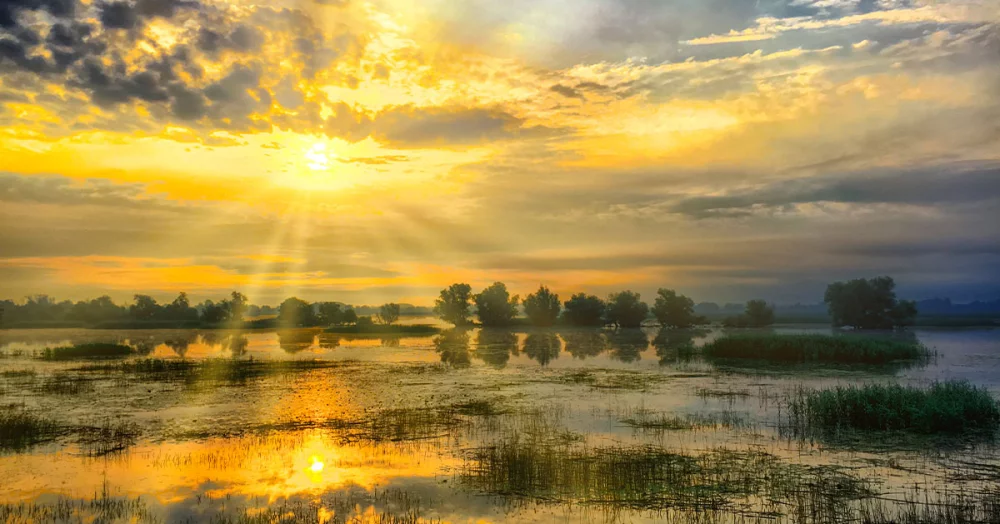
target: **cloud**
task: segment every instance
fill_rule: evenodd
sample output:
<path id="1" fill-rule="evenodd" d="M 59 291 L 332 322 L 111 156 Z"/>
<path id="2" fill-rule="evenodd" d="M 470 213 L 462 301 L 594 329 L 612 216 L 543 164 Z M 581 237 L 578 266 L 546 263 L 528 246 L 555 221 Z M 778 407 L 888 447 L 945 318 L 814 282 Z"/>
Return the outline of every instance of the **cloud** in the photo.
<path id="1" fill-rule="evenodd" d="M 917 170 L 904 169 L 880 173 L 857 173 L 845 176 L 833 175 L 778 182 L 750 190 L 723 195 L 684 198 L 667 206 L 667 211 L 698 218 L 746 214 L 757 208 L 780 208 L 806 203 L 888 204 L 922 206 L 949 206 L 996 200 L 1000 190 L 1000 165 L 971 166 L 961 165 L 939 166 Z"/>

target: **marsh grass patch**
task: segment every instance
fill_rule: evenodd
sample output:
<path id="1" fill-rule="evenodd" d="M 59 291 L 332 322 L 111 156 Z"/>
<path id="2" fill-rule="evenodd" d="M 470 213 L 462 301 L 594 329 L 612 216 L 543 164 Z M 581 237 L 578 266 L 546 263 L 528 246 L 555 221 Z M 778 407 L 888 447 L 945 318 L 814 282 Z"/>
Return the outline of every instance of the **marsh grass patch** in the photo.
<path id="1" fill-rule="evenodd" d="M 19 451 L 35 444 L 56 438 L 60 433 L 60 426 L 50 419 L 34 413 L 19 405 L 0 406 L 0 449 Z"/>
<path id="2" fill-rule="evenodd" d="M 903 361 L 927 361 L 933 354 L 924 346 L 916 342 L 884 338 L 843 335 L 839 336 L 808 334 L 733 334 L 718 338 L 702 347 L 702 353 L 706 359 L 740 360 L 755 360 L 767 362 L 800 363 L 828 363 L 877 365 Z"/>
<path id="3" fill-rule="evenodd" d="M 38 357 L 42 360 L 55 361 L 61 361 L 81 359 L 116 358 L 123 358 L 131 355 L 135 352 L 130 346 L 116 343 L 85 343 L 71 346 L 64 346 L 52 348 L 45 348 Z"/>
<path id="4" fill-rule="evenodd" d="M 856 430 L 868 432 L 904 432 L 929 435 L 936 434 L 993 433 L 1000 425 L 1000 404 L 987 390 L 963 381 L 934 382 L 929 388 L 889 384 L 851 385 L 819 390 L 798 389 L 787 402 L 792 426 L 803 434 L 834 434 L 842 430 Z"/>

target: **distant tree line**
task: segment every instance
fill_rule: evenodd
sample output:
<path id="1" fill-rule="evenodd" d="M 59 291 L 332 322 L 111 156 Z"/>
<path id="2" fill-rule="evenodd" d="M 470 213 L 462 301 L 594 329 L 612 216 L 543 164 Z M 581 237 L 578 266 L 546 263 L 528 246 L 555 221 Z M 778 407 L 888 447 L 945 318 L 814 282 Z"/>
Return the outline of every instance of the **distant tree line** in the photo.
<path id="1" fill-rule="evenodd" d="M 359 315 L 353 307 L 337 302 L 310 302 L 294 297 L 287 298 L 276 308 L 252 306 L 241 292 L 234 291 L 225 299 L 192 305 L 187 294 L 182 292 L 171 302 L 162 305 L 149 295 L 136 294 L 129 305 L 116 305 L 108 295 L 80 302 L 57 301 L 46 295 L 29 296 L 21 305 L 9 300 L 0 302 L 0 321 L 7 326 L 57 325 L 70 323 L 106 327 L 155 326 L 302 327 L 348 325 L 395 324 L 406 310 L 402 304 L 386 303 L 377 308 L 366 306 L 371 315 Z M 474 314 L 482 327 L 501 327 L 524 322 L 537 326 L 567 325 L 580 326 L 612 326 L 616 328 L 636 328 L 652 318 L 663 328 L 680 329 L 711 323 L 706 316 L 697 314 L 694 300 L 671 289 L 659 288 L 651 306 L 643 301 L 639 293 L 629 290 L 612 293 L 605 298 L 578 292 L 565 301 L 543 284 L 522 299 L 517 295 L 511 295 L 503 282 L 496 282 L 476 294 L 467 283 L 455 283 L 440 291 L 432 312 L 443 320 L 457 326 L 471 326 Z M 834 326 L 858 329 L 892 329 L 913 325 L 917 312 L 916 302 L 896 299 L 894 280 L 890 276 L 831 283 L 823 298 Z M 775 307 L 763 300 L 750 300 L 743 307 L 743 313 L 723 318 L 723 326 L 737 328 L 765 328 L 775 323 Z M 517 318 L 521 307 L 526 319 Z"/>

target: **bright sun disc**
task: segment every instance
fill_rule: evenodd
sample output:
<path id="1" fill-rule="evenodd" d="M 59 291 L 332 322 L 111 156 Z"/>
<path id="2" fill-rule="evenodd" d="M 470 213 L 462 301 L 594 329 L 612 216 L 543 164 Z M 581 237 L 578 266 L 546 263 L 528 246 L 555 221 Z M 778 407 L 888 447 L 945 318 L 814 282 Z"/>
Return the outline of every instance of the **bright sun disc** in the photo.
<path id="1" fill-rule="evenodd" d="M 322 471 L 324 467 L 324 465 L 321 461 L 314 459 L 309 469 L 314 472 L 318 473 Z"/>

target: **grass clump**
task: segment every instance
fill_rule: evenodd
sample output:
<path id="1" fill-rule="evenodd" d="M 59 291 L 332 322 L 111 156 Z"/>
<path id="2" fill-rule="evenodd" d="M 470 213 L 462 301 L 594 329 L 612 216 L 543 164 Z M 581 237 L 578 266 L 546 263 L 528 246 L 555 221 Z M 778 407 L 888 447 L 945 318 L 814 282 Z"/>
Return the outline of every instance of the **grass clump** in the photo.
<path id="1" fill-rule="evenodd" d="M 138 426 L 135 422 L 105 419 L 99 426 L 81 427 L 76 429 L 81 449 L 88 455 L 96 457 L 121 452 L 136 444 L 141 432 Z"/>
<path id="2" fill-rule="evenodd" d="M 297 360 L 290 361 L 272 360 L 262 360 L 210 359 L 199 361 L 151 358 L 131 360 L 121 362 L 86 365 L 74 369 L 73 371 L 109 374 L 126 374 L 139 380 L 151 382 L 183 382 L 189 385 L 195 385 L 204 383 L 238 385 L 260 378 L 307 372 L 315 370 L 348 366 L 354 364 L 349 361 Z"/>
<path id="3" fill-rule="evenodd" d="M 705 345 L 702 350 L 706 358 L 727 359 L 750 359 L 785 362 L 823 362 L 838 363 L 883 364 L 904 360 L 919 360 L 928 358 L 930 354 L 927 348 L 917 343 L 882 338 L 820 335 L 738 334 L 721 337 Z"/>
<path id="4" fill-rule="evenodd" d="M 45 379 L 41 386 L 42 393 L 57 395 L 76 395 L 91 392 L 95 389 L 93 381 L 81 376 L 67 373 L 57 373 Z"/>
<path id="5" fill-rule="evenodd" d="M 851 429 L 879 431 L 904 431 L 925 434 L 994 430 L 1000 425 L 1000 406 L 987 390 L 962 381 L 935 382 L 930 388 L 924 389 L 909 386 L 872 384 L 811 391 L 802 390 L 790 401 L 791 415 L 796 426 L 806 429 L 815 428 L 824 430 Z"/>
<path id="6" fill-rule="evenodd" d="M 132 347 L 126 345 L 114 343 L 87 343 L 70 346 L 66 346 L 53 348 L 45 348 L 41 356 L 41 360 L 60 361 L 91 358 L 116 358 L 127 357 L 133 353 Z"/>
<path id="7" fill-rule="evenodd" d="M 2 406 L 0 410 L 0 449 L 21 450 L 33 444 L 53 438 L 57 435 L 59 428 L 54 422 L 17 406 Z"/>

